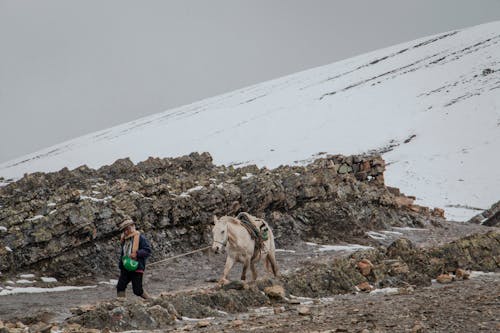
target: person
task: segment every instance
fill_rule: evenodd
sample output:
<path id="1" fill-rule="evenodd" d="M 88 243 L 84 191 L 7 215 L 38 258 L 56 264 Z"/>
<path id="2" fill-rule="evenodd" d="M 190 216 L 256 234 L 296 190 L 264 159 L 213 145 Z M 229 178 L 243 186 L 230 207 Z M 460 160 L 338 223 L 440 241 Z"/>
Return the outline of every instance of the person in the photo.
<path id="1" fill-rule="evenodd" d="M 132 282 L 133 291 L 135 295 L 139 296 L 145 299 L 149 298 L 149 296 L 143 289 L 143 275 L 145 268 L 147 259 L 151 254 L 151 249 L 149 243 L 143 234 L 136 230 L 134 221 L 127 217 L 119 226 L 120 231 L 123 231 L 120 239 L 121 245 L 121 252 L 119 264 L 120 272 L 120 276 L 116 287 L 118 297 L 125 297 L 125 291 L 129 282 Z M 124 265 L 123 260 L 124 256 L 127 256 L 137 262 L 137 268 L 132 271 L 127 270 Z"/>

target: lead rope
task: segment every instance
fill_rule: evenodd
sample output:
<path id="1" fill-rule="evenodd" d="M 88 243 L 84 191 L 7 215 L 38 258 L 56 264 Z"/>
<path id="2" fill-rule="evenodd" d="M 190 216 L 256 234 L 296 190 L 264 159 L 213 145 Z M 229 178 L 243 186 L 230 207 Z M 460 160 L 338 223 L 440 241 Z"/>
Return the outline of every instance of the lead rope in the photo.
<path id="1" fill-rule="evenodd" d="M 153 265 L 154 265 L 171 260 L 185 256 L 198 252 L 200 252 L 208 249 L 212 247 L 211 246 L 208 246 L 195 250 L 182 254 L 171 257 L 151 263 L 148 264 L 149 267 Z"/>

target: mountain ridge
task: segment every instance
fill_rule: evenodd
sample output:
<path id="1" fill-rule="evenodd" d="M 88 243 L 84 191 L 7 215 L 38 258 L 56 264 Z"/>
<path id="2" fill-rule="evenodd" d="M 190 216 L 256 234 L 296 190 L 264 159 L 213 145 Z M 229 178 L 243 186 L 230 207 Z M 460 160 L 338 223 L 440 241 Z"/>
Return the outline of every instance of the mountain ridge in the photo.
<path id="1" fill-rule="evenodd" d="M 404 193 L 416 195 L 418 204 L 445 208 L 448 217 L 457 220 L 466 220 L 478 212 L 466 207 L 486 208 L 498 200 L 494 189 L 500 185 L 500 174 L 481 161 L 486 159 L 493 165 L 500 162 L 500 158 L 491 154 L 500 147 L 500 113 L 498 109 L 500 98 L 494 93 L 500 86 L 500 63 L 494 56 L 500 53 L 500 21 L 470 28 L 442 33 L 393 46 L 244 88 L 83 136 L 0 165 L 0 176 L 17 178 L 26 172 L 58 170 L 64 166 L 71 168 L 84 164 L 94 167 L 113 163 L 117 158 L 130 157 L 135 163 L 151 156 L 178 156 L 195 151 L 210 151 L 216 163 L 231 165 L 255 165 L 273 167 L 283 164 L 305 164 L 323 153 L 352 154 L 382 152 L 388 164 L 386 183 L 401 188 Z"/>

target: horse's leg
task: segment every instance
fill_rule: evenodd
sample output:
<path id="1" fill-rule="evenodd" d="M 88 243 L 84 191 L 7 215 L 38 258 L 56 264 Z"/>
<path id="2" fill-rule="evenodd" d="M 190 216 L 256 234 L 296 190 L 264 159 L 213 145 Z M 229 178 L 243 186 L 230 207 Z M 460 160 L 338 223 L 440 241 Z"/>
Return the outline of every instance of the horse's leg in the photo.
<path id="1" fill-rule="evenodd" d="M 243 264 L 243 268 L 241 276 L 241 280 L 245 280 L 246 278 L 246 272 L 250 264 L 250 260 L 248 258 Z"/>
<path id="2" fill-rule="evenodd" d="M 274 251 L 271 251 L 267 254 L 266 259 L 266 264 L 268 264 L 271 266 L 273 275 L 276 277 L 280 276 L 279 275 L 279 272 L 277 264 L 275 257 Z"/>
<path id="3" fill-rule="evenodd" d="M 235 261 L 234 260 L 229 254 L 227 257 L 225 266 L 223 274 L 220 280 L 219 279 L 219 284 L 224 284 L 229 282 L 227 279 L 227 277 Z"/>
<path id="4" fill-rule="evenodd" d="M 257 278 L 257 270 L 255 265 L 255 261 L 251 261 L 250 265 L 251 269 L 252 277 L 252 281 L 255 281 Z"/>

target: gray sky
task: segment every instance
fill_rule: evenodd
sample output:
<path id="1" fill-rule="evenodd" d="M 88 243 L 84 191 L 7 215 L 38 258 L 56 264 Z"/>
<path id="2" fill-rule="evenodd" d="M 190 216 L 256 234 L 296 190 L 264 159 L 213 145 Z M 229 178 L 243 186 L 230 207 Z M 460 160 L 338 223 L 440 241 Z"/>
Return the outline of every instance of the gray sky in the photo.
<path id="1" fill-rule="evenodd" d="M 8 160 L 81 135 L 249 85 L 329 63 L 390 45 L 449 30 L 500 20 L 500 0 L 495 0 L 369 0 L 363 1 L 275 0 L 249 1 L 228 0 L 130 1 L 80 0 L 0 0 L 0 162 Z"/>

